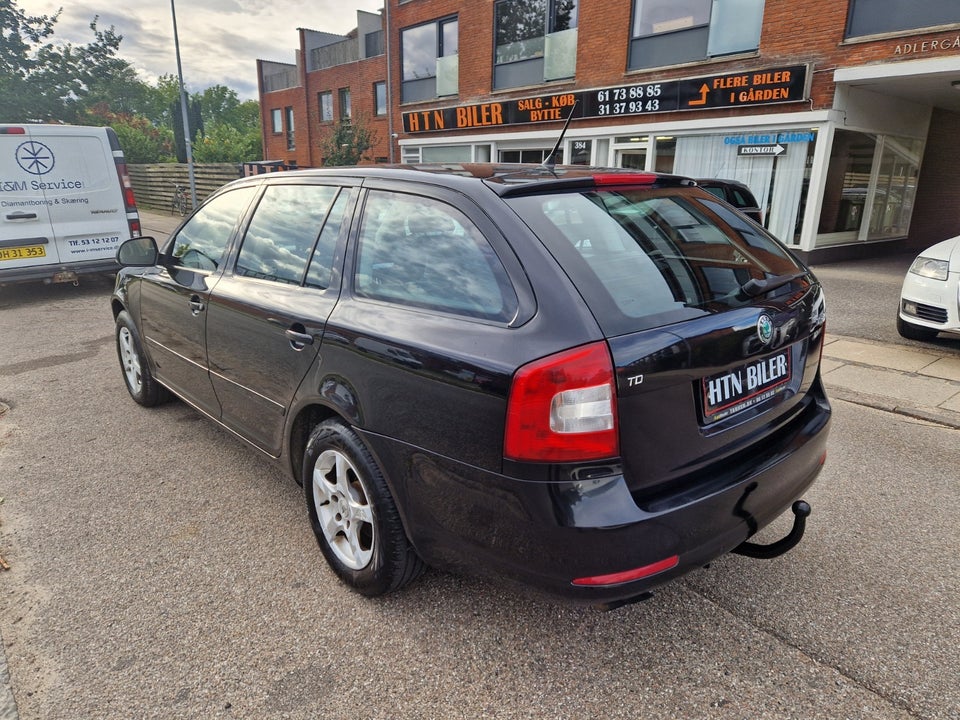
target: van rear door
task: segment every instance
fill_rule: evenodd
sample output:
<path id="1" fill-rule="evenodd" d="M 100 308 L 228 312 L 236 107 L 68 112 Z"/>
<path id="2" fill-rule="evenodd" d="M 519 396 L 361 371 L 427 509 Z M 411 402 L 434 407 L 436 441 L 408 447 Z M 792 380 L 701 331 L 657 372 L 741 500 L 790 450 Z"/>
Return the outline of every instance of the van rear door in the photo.
<path id="1" fill-rule="evenodd" d="M 24 124 L 20 126 L 0 126 L 0 162 L 4 171 L 0 183 L 0 279 L 19 268 L 48 266 L 52 274 L 34 276 L 57 280 L 74 280 L 79 272 L 109 271 L 116 268 L 114 257 L 119 243 L 139 234 L 139 220 L 122 153 L 114 133 L 108 128 Z"/>
<path id="2" fill-rule="evenodd" d="M 36 184 L 39 177 L 48 172 L 52 157 L 47 148 L 34 142 L 29 135 L 28 126 L 0 126 L 0 166 L 3 170 L 0 180 L 0 269 L 5 269 L 59 263 L 59 258 L 50 217 L 43 190 Z"/>

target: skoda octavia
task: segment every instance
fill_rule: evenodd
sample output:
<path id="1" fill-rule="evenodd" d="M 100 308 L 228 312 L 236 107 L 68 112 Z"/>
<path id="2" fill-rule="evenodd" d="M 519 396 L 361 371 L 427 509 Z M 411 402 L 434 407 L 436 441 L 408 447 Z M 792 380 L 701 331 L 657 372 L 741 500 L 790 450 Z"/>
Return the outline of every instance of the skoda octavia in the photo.
<path id="1" fill-rule="evenodd" d="M 628 170 L 477 165 L 329 169 L 280 173 L 235 181 L 212 196 L 159 248 L 152 238 L 131 239 L 117 251 L 121 266 L 112 300 L 121 373 L 135 402 L 150 407 L 173 395 L 278 462 L 304 487 L 306 510 L 323 554 L 338 578 L 365 595 L 387 594 L 414 579 L 426 565 L 510 579 L 569 600 L 611 605 L 643 597 L 654 587 L 732 551 L 763 558 L 784 552 L 799 540 L 809 506 L 799 500 L 824 464 L 830 409 L 819 374 L 825 317 L 823 293 L 817 279 L 774 238 L 690 180 Z M 795 516 L 790 534 L 771 545 L 758 545 L 750 536 L 792 507 Z"/>

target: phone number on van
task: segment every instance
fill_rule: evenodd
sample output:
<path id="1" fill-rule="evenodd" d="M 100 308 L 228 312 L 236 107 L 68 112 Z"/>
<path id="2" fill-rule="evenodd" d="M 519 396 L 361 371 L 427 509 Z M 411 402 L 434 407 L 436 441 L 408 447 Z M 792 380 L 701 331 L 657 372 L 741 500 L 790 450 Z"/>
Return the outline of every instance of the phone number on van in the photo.
<path id="1" fill-rule="evenodd" d="M 108 237 L 103 237 L 87 238 L 76 240 L 69 240 L 68 243 L 70 247 L 77 247 L 101 245 L 115 244 L 120 241 L 120 236 L 110 236 Z"/>

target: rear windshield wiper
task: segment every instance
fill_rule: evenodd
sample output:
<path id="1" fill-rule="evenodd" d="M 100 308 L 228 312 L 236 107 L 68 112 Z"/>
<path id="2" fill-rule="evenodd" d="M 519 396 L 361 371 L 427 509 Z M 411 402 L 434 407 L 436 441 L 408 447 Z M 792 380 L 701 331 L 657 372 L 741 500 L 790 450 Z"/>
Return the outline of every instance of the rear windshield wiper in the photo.
<path id="1" fill-rule="evenodd" d="M 737 295 L 744 299 L 758 297 L 779 288 L 807 275 L 806 271 L 797 273 L 777 276 L 764 279 L 750 278 L 739 290 Z"/>

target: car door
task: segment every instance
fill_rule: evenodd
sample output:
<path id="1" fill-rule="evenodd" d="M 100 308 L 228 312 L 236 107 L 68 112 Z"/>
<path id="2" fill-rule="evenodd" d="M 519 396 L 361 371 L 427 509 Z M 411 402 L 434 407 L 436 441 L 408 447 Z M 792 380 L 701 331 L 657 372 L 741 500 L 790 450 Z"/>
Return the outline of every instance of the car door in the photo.
<path id="1" fill-rule="evenodd" d="M 220 416 L 219 404 L 209 378 L 205 340 L 209 294 L 221 275 L 223 262 L 239 221 L 257 191 L 256 185 L 225 192 L 204 204 L 170 239 L 164 249 L 163 265 L 153 272 L 144 274 L 140 283 L 140 306 L 143 340 L 153 364 L 156 378 L 185 400 L 215 418 Z"/>
<path id="2" fill-rule="evenodd" d="M 343 247 L 356 194 L 354 188 L 296 180 L 268 183 L 245 230 L 234 265 L 219 282 L 210 297 L 207 315 L 207 349 L 212 384 L 221 405 L 221 422 L 270 454 L 279 455 L 286 412 L 299 386 L 318 353 L 327 319 L 339 296 Z"/>

